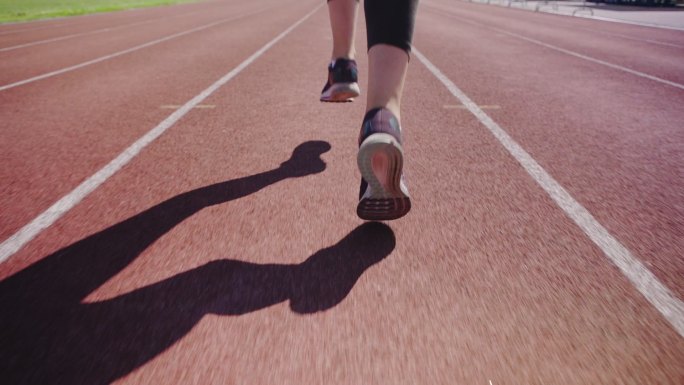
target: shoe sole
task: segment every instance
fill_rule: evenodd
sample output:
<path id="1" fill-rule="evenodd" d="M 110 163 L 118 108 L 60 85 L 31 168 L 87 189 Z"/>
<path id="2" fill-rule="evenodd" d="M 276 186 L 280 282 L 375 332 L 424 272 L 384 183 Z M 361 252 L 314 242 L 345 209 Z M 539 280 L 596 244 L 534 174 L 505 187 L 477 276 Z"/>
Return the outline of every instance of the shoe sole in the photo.
<path id="1" fill-rule="evenodd" d="M 360 91 L 359 87 L 357 83 L 340 83 L 336 84 L 333 84 L 326 92 L 321 95 L 320 101 L 325 102 L 351 102 L 355 98 L 360 95 Z"/>
<path id="2" fill-rule="evenodd" d="M 357 207 L 357 215 L 361 218 L 367 220 L 391 220 L 400 218 L 407 214 L 411 208 L 410 197 L 401 179 L 403 167 L 403 151 L 400 143 L 391 135 L 383 133 L 371 134 L 361 145 L 357 157 L 358 166 L 364 180 L 370 185 L 371 195 L 360 200 Z"/>

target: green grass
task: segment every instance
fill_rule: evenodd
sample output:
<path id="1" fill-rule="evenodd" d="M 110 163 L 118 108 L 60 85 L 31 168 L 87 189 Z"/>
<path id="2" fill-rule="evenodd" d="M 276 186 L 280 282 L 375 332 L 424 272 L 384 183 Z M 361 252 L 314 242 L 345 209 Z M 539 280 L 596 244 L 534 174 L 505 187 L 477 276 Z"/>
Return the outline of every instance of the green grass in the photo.
<path id="1" fill-rule="evenodd" d="M 106 12 L 133 8 L 137 8 L 172 4 L 197 1 L 198 0 L 0 0 L 0 23 L 59 17 L 72 16 L 101 12 Z"/>

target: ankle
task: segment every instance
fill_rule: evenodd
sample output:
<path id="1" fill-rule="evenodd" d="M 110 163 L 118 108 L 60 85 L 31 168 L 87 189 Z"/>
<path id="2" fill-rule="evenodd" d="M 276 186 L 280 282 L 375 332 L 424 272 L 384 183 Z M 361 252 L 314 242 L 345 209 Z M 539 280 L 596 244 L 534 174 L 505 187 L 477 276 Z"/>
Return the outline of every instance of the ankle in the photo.
<path id="1" fill-rule="evenodd" d="M 380 109 L 384 109 L 388 110 L 392 113 L 399 123 L 401 122 L 400 111 L 399 105 L 397 103 L 393 103 L 389 103 L 375 104 L 376 105 L 371 104 L 367 104 L 365 119 L 372 110 Z"/>
<path id="2" fill-rule="evenodd" d="M 353 60 L 355 61 L 355 56 L 353 55 L 345 55 L 347 54 L 337 55 L 333 54 L 331 57 L 331 61 L 334 61 L 338 59 Z"/>
<path id="3" fill-rule="evenodd" d="M 351 47 L 351 50 L 347 49 L 333 49 L 332 55 L 331 58 L 333 60 L 340 59 L 355 60 L 355 49 Z"/>

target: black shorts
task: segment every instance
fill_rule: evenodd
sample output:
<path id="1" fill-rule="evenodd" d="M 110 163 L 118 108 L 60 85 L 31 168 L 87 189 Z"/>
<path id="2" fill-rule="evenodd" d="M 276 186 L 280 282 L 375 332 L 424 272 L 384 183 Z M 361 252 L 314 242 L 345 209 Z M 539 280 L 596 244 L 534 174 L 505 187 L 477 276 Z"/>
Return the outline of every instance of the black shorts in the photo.
<path id="1" fill-rule="evenodd" d="M 368 49 L 378 44 L 385 44 L 398 47 L 410 53 L 415 19 L 418 0 L 364 0 L 364 7 L 366 22 L 367 37 Z"/>

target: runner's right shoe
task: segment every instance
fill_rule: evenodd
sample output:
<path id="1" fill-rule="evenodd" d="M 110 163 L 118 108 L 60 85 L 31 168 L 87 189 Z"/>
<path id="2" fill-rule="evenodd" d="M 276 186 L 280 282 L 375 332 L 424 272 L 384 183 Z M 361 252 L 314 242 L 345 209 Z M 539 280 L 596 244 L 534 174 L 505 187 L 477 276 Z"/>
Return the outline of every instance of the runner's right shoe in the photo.
<path id="1" fill-rule="evenodd" d="M 366 113 L 363 122 L 359 138 L 359 149 L 357 157 L 357 161 L 362 177 L 357 214 L 360 218 L 368 220 L 393 220 L 404 216 L 411 210 L 411 204 L 409 194 L 403 176 L 403 151 L 401 143 L 401 131 L 399 123 L 393 113 L 384 108 L 376 108 Z"/>
<path id="2" fill-rule="evenodd" d="M 328 80 L 321 93 L 320 101 L 325 102 L 349 102 L 360 95 L 360 89 L 358 85 L 358 73 L 356 61 L 350 59 L 338 58 L 330 63 L 328 67 Z"/>

